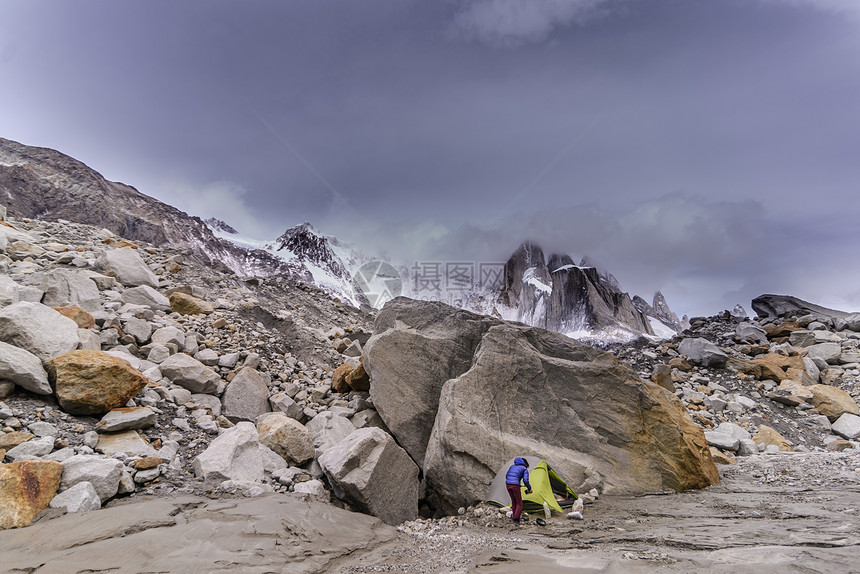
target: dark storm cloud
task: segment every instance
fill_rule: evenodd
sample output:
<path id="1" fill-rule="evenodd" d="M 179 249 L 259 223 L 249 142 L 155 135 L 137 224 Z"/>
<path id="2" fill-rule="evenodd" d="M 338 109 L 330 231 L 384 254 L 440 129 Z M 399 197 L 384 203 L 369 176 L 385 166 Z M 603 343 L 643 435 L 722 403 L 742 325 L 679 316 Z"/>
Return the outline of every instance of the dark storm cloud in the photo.
<path id="1" fill-rule="evenodd" d="M 0 135 L 66 152 L 106 174 L 194 214 L 222 217 L 249 235 L 275 236 L 287 227 L 308 219 L 326 232 L 388 248 L 405 258 L 504 258 L 526 236 L 543 240 L 552 249 L 596 256 L 628 288 L 646 297 L 660 288 L 679 312 L 714 312 L 764 291 L 792 291 L 798 296 L 827 297 L 860 308 L 857 277 L 842 265 L 858 242 L 849 225 L 832 226 L 834 219 L 859 210 L 856 150 L 860 149 L 860 3 L 831 0 L 735 0 L 681 2 L 629 0 L 507 0 L 283 2 L 68 2 L 0 0 L 4 16 L 0 23 Z M 800 262 L 809 273 L 786 271 Z"/>

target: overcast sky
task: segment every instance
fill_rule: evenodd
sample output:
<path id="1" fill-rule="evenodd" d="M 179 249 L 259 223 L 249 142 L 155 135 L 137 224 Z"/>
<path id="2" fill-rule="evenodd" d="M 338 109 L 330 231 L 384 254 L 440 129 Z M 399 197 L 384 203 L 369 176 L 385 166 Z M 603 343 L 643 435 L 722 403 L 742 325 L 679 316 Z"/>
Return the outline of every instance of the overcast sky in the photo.
<path id="1" fill-rule="evenodd" d="M 122 181 L 194 215 L 220 217 L 248 236 L 267 239 L 306 219 L 325 232 L 404 261 L 504 261 L 524 238 L 541 242 L 546 250 L 591 256 L 617 277 L 623 289 L 649 300 L 658 288 L 678 314 L 713 314 L 767 292 L 789 294 L 840 309 L 860 311 L 860 0 L 456 0 L 232 1 L 0 0 L 0 135 L 27 144 L 55 148 L 88 164 L 112 180 Z"/>

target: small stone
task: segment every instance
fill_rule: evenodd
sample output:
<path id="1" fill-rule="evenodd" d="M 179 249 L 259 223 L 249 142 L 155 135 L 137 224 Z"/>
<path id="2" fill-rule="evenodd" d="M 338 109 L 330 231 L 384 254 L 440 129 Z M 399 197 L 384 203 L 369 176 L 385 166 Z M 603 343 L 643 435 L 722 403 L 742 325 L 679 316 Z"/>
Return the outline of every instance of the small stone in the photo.
<path id="1" fill-rule="evenodd" d="M 133 430 L 146 428 L 154 425 L 156 421 L 156 413 L 149 408 L 145 407 L 134 407 L 130 408 L 120 408 L 114 409 L 107 413 L 96 425 L 97 430 L 104 432 L 116 432 L 126 430 Z"/>
<path id="2" fill-rule="evenodd" d="M 155 468 L 148 469 L 139 471 L 134 474 L 134 482 L 140 484 L 151 482 L 160 476 L 161 472 L 159 468 L 155 466 Z"/>

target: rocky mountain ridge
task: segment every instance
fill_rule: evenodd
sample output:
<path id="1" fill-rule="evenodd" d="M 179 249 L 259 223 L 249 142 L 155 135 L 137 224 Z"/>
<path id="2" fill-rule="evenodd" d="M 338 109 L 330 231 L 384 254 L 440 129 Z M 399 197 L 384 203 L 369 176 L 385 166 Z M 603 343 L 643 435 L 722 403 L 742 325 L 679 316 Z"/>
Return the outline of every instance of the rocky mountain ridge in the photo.
<path id="1" fill-rule="evenodd" d="M 118 236 L 134 241 L 142 241 L 158 246 L 170 244 L 216 269 L 229 270 L 240 275 L 266 277 L 282 273 L 295 274 L 295 270 L 279 259 L 261 250 L 244 249 L 215 237 L 205 222 L 144 194 L 131 186 L 107 180 L 85 164 L 55 150 L 24 145 L 7 139 L 0 138 L 0 196 L 9 213 L 18 217 L 51 221 L 62 220 L 89 224 L 107 229 Z"/>
<path id="2" fill-rule="evenodd" d="M 649 305 L 637 296 L 633 299 L 622 291 L 615 277 L 603 270 L 599 270 L 586 256 L 578 266 L 569 255 L 555 253 L 546 258 L 541 247 L 533 242 L 524 242 L 513 254 L 504 265 L 504 282 L 498 294 L 498 304 L 496 311 L 501 317 L 563 333 L 578 339 L 606 341 L 630 340 L 642 335 L 656 336 L 651 318 L 660 323 L 661 337 L 682 329 L 682 323 L 669 308 L 661 293 L 655 294 L 654 305 Z"/>

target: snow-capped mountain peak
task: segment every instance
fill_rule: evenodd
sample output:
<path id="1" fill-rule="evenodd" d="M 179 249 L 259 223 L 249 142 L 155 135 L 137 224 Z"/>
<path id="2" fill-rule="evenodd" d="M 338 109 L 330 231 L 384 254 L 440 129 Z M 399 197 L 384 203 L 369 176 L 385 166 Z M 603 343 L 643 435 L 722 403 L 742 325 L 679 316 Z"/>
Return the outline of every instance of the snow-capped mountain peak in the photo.
<path id="1" fill-rule="evenodd" d="M 204 220 L 204 223 L 211 229 L 215 232 L 231 235 L 238 235 L 238 231 L 228 224 L 222 220 L 212 217 Z"/>
<path id="2" fill-rule="evenodd" d="M 288 229 L 279 237 L 275 241 L 274 252 L 288 252 L 297 260 L 310 263 L 326 270 L 336 277 L 343 279 L 351 279 L 350 274 L 343 263 L 333 250 L 327 237 L 318 232 L 308 221 Z"/>

